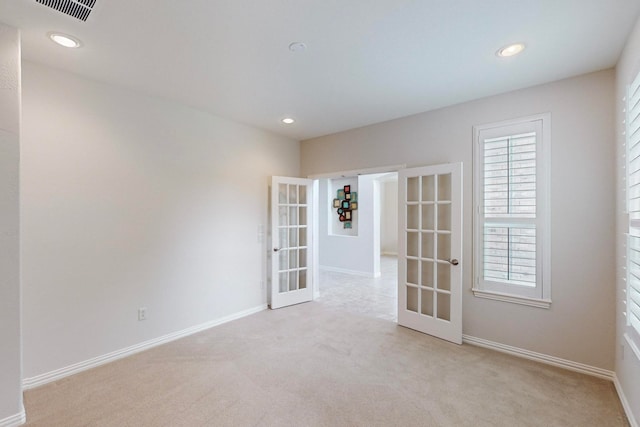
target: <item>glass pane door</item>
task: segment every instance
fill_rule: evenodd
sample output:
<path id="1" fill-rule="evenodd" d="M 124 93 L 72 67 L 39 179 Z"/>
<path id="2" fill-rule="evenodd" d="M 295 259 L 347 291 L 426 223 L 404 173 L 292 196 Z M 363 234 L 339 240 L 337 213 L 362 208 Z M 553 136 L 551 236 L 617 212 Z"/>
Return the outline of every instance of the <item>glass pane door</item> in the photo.
<path id="1" fill-rule="evenodd" d="M 311 197 L 312 181 L 298 178 L 272 177 L 272 223 L 273 237 L 272 270 L 273 274 L 272 279 L 271 306 L 275 308 L 311 300 L 310 281 L 310 269 L 311 253 L 310 249 L 311 211 Z"/>
<path id="2" fill-rule="evenodd" d="M 398 322 L 402 325 L 455 342 L 461 342 L 461 223 L 461 164 L 445 165 L 402 170 L 399 175 L 399 202 L 400 206 L 399 239 Z"/>

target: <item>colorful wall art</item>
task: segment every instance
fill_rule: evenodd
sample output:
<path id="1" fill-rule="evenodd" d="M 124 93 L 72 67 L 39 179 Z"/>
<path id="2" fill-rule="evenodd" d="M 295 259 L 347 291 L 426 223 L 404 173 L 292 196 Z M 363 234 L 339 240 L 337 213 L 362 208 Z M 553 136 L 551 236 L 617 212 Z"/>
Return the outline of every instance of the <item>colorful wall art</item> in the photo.
<path id="1" fill-rule="evenodd" d="M 333 201 L 333 207 L 336 208 L 339 220 L 343 225 L 344 229 L 352 229 L 352 223 L 355 219 L 352 211 L 357 210 L 357 192 L 351 192 L 351 185 L 346 185 L 341 189 L 337 189 L 337 197 Z"/>

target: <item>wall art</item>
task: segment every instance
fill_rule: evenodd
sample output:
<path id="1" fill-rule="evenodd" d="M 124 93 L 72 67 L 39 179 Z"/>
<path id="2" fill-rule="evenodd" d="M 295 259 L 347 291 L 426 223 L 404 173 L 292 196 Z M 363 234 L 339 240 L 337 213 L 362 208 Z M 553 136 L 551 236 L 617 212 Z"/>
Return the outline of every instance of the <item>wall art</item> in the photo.
<path id="1" fill-rule="evenodd" d="M 337 211 L 339 221 L 343 223 L 343 228 L 348 229 L 352 229 L 352 223 L 355 219 L 352 212 L 358 208 L 357 197 L 357 192 L 351 192 L 351 185 L 346 185 L 341 189 L 337 189 L 337 197 L 333 201 L 333 206 Z"/>

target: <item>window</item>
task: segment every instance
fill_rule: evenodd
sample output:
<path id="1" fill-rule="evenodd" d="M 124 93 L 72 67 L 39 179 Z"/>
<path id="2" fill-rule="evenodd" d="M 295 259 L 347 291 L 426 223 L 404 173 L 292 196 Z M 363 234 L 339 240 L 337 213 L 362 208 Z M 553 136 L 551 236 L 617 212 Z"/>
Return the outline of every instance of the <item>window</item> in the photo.
<path id="1" fill-rule="evenodd" d="M 474 205 L 474 292 L 475 296 L 547 308 L 551 305 L 550 293 L 549 194 L 550 114 L 546 114 L 517 120 L 474 127 L 474 180 L 475 184 Z"/>
<path id="2" fill-rule="evenodd" d="M 636 353 L 640 353 L 637 349 L 640 347 L 640 74 L 628 88 L 625 123 L 626 165 L 626 182 L 625 187 L 626 191 L 627 219 L 626 272 L 625 300 L 623 301 L 625 305 L 626 327 L 625 336 Z"/>

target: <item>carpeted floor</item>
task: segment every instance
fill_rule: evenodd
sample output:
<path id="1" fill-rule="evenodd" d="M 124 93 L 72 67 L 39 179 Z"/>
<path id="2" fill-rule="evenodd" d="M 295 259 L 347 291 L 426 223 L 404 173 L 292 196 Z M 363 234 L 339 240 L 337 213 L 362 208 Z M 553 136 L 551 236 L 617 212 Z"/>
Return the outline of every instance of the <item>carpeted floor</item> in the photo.
<path id="1" fill-rule="evenodd" d="M 467 345 L 459 346 L 400 327 L 392 322 L 338 309 L 320 302 L 312 302 L 278 310 L 262 312 L 30 391 L 25 394 L 28 424 L 35 426 L 423 426 L 627 426 L 613 386 L 610 382 Z"/>
<path id="2" fill-rule="evenodd" d="M 318 301 L 333 308 L 397 322 L 397 257 L 391 256 L 381 256 L 380 261 L 381 276 L 377 278 L 372 278 L 324 270 L 320 269 L 320 297 Z"/>

